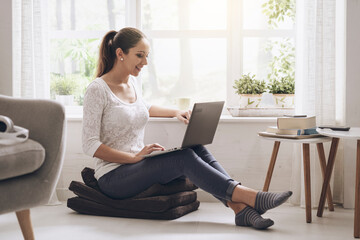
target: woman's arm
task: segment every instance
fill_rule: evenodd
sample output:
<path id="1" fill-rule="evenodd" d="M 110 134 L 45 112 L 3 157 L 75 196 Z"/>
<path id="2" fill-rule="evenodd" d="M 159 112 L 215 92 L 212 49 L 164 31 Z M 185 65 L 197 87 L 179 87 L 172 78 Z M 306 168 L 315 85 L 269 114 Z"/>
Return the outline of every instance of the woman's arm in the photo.
<path id="1" fill-rule="evenodd" d="M 190 110 L 186 111 L 183 111 L 174 109 L 166 108 L 154 105 L 152 105 L 149 110 L 150 117 L 177 117 L 178 119 L 186 124 L 188 124 L 191 115 L 191 111 Z"/>
<path id="2" fill-rule="evenodd" d="M 109 147 L 104 144 L 101 144 L 94 154 L 94 157 L 96 157 L 106 161 L 111 162 L 125 164 L 130 164 L 138 162 L 142 160 L 144 155 L 149 154 L 154 151 L 163 151 L 164 147 L 156 143 L 152 144 L 150 144 L 145 146 L 139 153 L 130 153 L 113 149 L 113 148 Z"/>

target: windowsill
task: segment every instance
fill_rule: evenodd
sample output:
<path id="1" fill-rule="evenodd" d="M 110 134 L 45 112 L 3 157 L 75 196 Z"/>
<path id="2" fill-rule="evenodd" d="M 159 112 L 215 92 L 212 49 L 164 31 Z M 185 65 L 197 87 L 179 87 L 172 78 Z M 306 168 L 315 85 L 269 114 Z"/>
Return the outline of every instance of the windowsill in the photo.
<path id="1" fill-rule="evenodd" d="M 276 116 L 267 117 L 259 116 L 248 116 L 234 117 L 228 114 L 222 114 L 220 121 L 222 123 L 246 122 L 271 122 L 275 123 L 277 118 Z M 82 107 L 76 106 L 67 106 L 66 109 L 66 118 L 68 122 L 81 122 L 82 120 Z M 174 122 L 179 121 L 175 118 L 165 118 L 153 117 L 151 118 L 150 118 L 149 122 Z M 228 113 L 225 109 L 223 113 Z M 280 116 L 283 112 L 279 112 Z"/>
<path id="2" fill-rule="evenodd" d="M 275 123 L 277 118 L 275 117 L 233 117 L 230 115 L 222 115 L 220 119 L 220 123 L 226 123 L 247 122 L 253 122 L 251 123 L 258 122 L 270 122 Z M 175 118 L 152 117 L 148 121 L 150 122 L 176 122 L 179 121 Z M 68 114 L 67 113 L 66 118 L 68 122 L 81 122 L 82 120 L 82 115 L 76 114 Z"/>

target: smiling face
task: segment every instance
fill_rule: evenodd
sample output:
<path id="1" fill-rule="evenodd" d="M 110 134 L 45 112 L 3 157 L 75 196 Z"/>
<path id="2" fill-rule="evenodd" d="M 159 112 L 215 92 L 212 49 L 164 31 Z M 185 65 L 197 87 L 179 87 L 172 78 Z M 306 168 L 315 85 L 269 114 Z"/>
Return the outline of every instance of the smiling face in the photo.
<path id="1" fill-rule="evenodd" d="M 144 65 L 147 65 L 147 58 L 149 54 L 150 47 L 149 43 L 147 39 L 143 38 L 132 48 L 129 49 L 127 54 L 124 54 L 121 50 L 118 59 L 119 62 L 120 60 L 123 64 L 128 73 L 134 76 L 138 76 L 141 70 Z M 123 60 L 120 59 L 122 58 Z"/>

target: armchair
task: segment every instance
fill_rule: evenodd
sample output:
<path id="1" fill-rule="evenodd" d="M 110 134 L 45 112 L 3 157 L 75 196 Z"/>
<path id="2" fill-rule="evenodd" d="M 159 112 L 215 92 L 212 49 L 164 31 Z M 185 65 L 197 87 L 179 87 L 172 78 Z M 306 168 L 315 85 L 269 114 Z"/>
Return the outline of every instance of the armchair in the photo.
<path id="1" fill-rule="evenodd" d="M 16 125 L 29 129 L 29 138 L 41 144 L 45 151 L 45 158 L 37 170 L 31 169 L 27 173 L 10 177 L 5 179 L 0 176 L 0 214 L 11 212 L 15 211 L 25 240 L 34 238 L 30 215 L 30 208 L 44 204 L 48 202 L 55 188 L 59 178 L 64 156 L 66 123 L 64 109 L 60 104 L 50 100 L 44 100 L 24 99 L 4 96 L 0 94 L 0 115 L 4 115 L 10 117 Z M 6 147 L 4 145 L 0 145 L 0 151 Z M 13 166 L 14 170 L 18 167 L 25 168 L 22 166 Z"/>

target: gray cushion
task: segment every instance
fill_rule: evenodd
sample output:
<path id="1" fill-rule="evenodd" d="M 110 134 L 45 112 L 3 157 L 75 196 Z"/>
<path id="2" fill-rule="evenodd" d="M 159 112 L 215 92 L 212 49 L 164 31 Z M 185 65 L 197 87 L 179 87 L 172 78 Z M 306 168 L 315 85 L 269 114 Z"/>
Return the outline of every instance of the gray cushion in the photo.
<path id="1" fill-rule="evenodd" d="M 44 161 L 45 157 L 45 151 L 41 144 L 33 140 L 29 139 L 22 143 L 11 145 L 0 145 L 0 180 L 2 180 L 30 173 L 40 168 Z"/>

